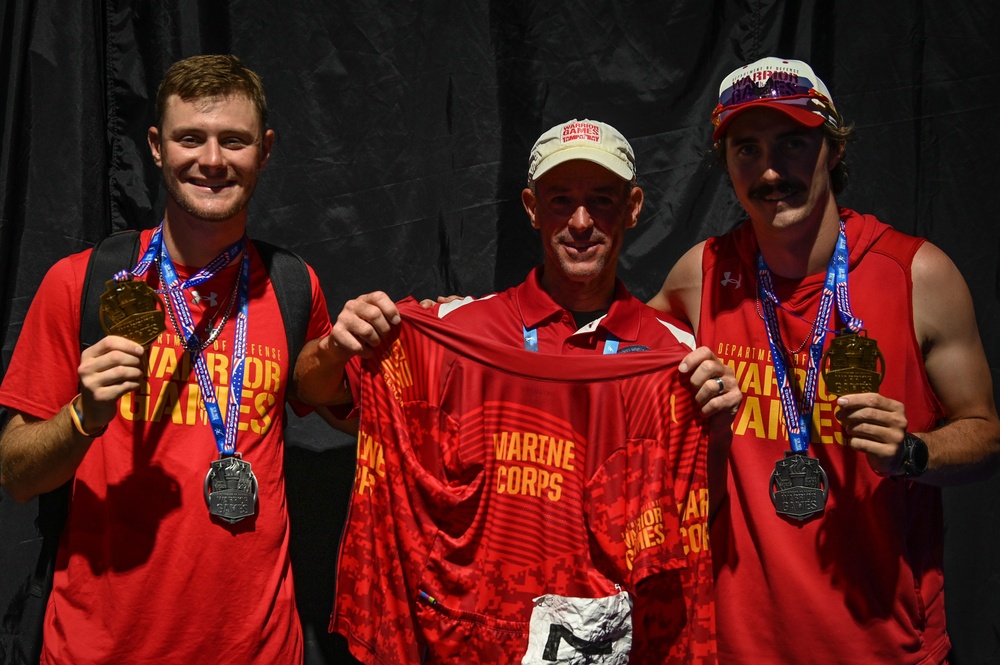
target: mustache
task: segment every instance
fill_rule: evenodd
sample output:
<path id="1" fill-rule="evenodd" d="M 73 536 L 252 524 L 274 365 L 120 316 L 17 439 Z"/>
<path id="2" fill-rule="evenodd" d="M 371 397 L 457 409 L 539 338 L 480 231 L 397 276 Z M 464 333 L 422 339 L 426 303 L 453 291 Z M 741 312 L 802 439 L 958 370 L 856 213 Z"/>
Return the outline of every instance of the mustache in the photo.
<path id="1" fill-rule="evenodd" d="M 782 181 L 776 184 L 766 184 L 757 186 L 750 191 L 750 196 L 756 198 L 767 197 L 777 192 L 783 194 L 793 193 L 804 189 L 803 185 L 799 183 L 790 181 Z"/>

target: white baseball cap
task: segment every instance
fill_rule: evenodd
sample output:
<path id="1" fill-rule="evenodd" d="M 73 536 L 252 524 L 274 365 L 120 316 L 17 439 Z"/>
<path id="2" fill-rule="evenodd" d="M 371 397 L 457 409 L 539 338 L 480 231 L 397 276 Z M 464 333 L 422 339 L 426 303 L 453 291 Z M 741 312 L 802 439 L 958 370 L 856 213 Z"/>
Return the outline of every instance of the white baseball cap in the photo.
<path id="1" fill-rule="evenodd" d="M 763 106 L 782 112 L 799 124 L 809 127 L 818 127 L 826 123 L 835 129 L 841 126 L 841 119 L 835 108 L 828 88 L 807 63 L 797 60 L 767 57 L 734 70 L 722 81 L 719 91 L 719 101 L 711 116 L 714 127 L 712 141 L 717 140 L 725 134 L 730 123 L 741 113 L 752 108 Z"/>
<path id="2" fill-rule="evenodd" d="M 541 135 L 535 143 L 529 156 L 528 177 L 529 183 L 538 179 L 552 168 L 572 160 L 586 160 L 600 165 L 626 181 L 634 182 L 636 178 L 634 153 L 629 143 L 620 132 L 610 125 L 598 121 L 574 119 L 553 127 Z"/>

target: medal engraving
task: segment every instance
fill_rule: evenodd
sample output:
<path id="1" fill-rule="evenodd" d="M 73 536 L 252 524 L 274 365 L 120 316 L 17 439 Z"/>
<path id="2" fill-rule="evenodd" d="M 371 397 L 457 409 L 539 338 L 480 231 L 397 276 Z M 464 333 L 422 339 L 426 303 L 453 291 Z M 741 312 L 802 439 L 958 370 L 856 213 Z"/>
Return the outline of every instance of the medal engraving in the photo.
<path id="1" fill-rule="evenodd" d="M 237 522 L 254 514 L 257 498 L 258 483 L 251 469 L 250 463 L 243 460 L 237 455 L 225 457 L 212 462 L 204 483 L 205 500 L 212 515 L 231 523 Z"/>
<path id="2" fill-rule="evenodd" d="M 770 478 L 770 494 L 772 502 L 778 514 L 800 520 L 805 520 L 824 511 L 829 489 L 827 475 L 820 465 L 818 459 L 792 451 L 786 451 L 785 457 L 777 462 Z"/>
<path id="3" fill-rule="evenodd" d="M 156 339 L 166 328 L 163 302 L 158 294 L 143 281 L 131 279 L 124 281 L 110 280 L 106 282 L 106 291 L 101 295 L 100 320 L 103 329 L 107 334 L 124 337 L 142 345 L 146 346 Z"/>
<path id="4" fill-rule="evenodd" d="M 833 339 L 821 362 L 822 372 L 828 393 L 837 396 L 870 392 L 877 392 L 885 372 L 885 363 L 876 341 L 866 336 L 866 331 L 862 330 L 859 334 L 840 334 Z"/>

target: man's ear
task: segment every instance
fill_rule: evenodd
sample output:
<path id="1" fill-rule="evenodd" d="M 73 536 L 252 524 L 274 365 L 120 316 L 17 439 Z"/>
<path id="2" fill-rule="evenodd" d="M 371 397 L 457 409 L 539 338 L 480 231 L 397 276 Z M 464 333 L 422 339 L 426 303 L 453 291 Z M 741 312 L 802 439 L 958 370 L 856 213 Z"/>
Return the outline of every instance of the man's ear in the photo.
<path id="1" fill-rule="evenodd" d="M 831 147 L 830 154 L 828 158 L 828 171 L 832 171 L 841 161 L 844 157 L 846 153 L 846 143 L 843 141 L 830 142 Z"/>
<path id="2" fill-rule="evenodd" d="M 632 228 L 636 226 L 638 222 L 639 215 L 641 211 L 644 200 L 644 195 L 643 191 L 640 187 L 636 186 L 631 188 L 629 195 L 628 205 L 630 210 L 630 218 L 626 228 Z"/>
<path id="3" fill-rule="evenodd" d="M 521 199 L 525 210 L 529 217 L 531 225 L 535 230 L 539 228 L 536 217 L 537 199 L 534 192 L 530 187 L 526 187 L 522 192 Z"/>
<path id="4" fill-rule="evenodd" d="M 259 169 L 263 169 L 269 159 L 275 139 L 275 132 L 271 129 L 265 130 L 265 132 L 261 142 L 261 157 L 259 165 Z"/>
<path id="5" fill-rule="evenodd" d="M 161 142 L 158 128 L 155 125 L 148 128 L 147 139 L 154 162 L 158 168 L 162 168 Z"/>

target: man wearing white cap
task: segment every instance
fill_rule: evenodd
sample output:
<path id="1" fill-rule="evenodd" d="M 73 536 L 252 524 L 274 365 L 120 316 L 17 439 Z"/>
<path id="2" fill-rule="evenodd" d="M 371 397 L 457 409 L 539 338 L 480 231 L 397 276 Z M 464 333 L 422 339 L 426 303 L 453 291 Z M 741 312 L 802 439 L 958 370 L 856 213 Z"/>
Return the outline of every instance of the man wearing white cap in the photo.
<path id="1" fill-rule="evenodd" d="M 707 424 L 696 411 L 719 414 L 711 423 L 728 436 L 731 411 L 740 399 L 733 374 L 706 348 L 692 351 L 694 340 L 686 326 L 635 299 L 615 274 L 625 232 L 636 225 L 643 201 L 631 145 L 616 129 L 602 122 L 570 120 L 543 133 L 531 151 L 522 203 L 542 242 L 544 258 L 521 285 L 483 298 L 454 300 L 423 309 L 411 301 L 396 303 L 380 291 L 347 302 L 330 335 L 307 345 L 294 374 L 300 399 L 315 404 L 360 404 L 359 477 L 341 550 L 333 628 L 346 636 L 355 656 L 366 662 L 444 662 L 448 653 L 470 662 L 513 663 L 569 662 L 570 657 L 597 663 L 715 663 L 714 623 L 708 531 Z M 405 581 L 373 592 L 371 542 L 379 542 L 377 551 L 403 551 L 420 566 L 392 568 Z M 409 415 L 407 446 L 393 444 L 389 416 L 372 416 L 386 404 L 398 401 Z M 649 358 L 647 373 L 633 383 L 606 390 L 644 359 Z M 442 532 L 425 558 L 423 534 Z M 571 440 L 572 462 L 553 451 Z M 392 620 L 395 632 L 372 632 L 372 626 Z M 392 591 L 421 585 L 419 597 Z M 432 384 L 412 411 L 413 394 Z M 435 509 L 450 506 L 440 527 Z M 380 530 L 391 513 L 394 528 Z M 483 375 L 486 387 L 469 379 Z M 385 614 L 405 607 L 399 618 Z"/>
<path id="2" fill-rule="evenodd" d="M 674 267 L 651 305 L 691 322 L 698 339 L 733 367 L 745 397 L 734 421 L 727 496 L 712 530 L 718 595 L 719 659 L 725 663 L 941 663 L 951 648 L 945 627 L 942 566 L 942 522 L 939 486 L 983 476 L 996 460 L 1000 438 L 990 374 L 978 332 L 970 294 L 960 272 L 942 251 L 925 240 L 899 233 L 872 217 L 838 206 L 835 197 L 846 184 L 845 148 L 854 128 L 843 121 L 826 86 L 805 62 L 768 57 L 733 71 L 721 84 L 712 140 L 749 219 L 729 233 L 696 245 Z"/>
<path id="3" fill-rule="evenodd" d="M 532 226 L 540 232 L 544 253 L 543 264 L 531 271 L 524 283 L 497 295 L 507 316 L 496 316 L 498 304 L 489 302 L 493 297 L 457 300 L 440 305 L 439 313 L 461 324 L 473 325 L 484 337 L 541 352 L 564 354 L 625 353 L 661 348 L 678 340 L 693 347 L 693 340 L 680 331 L 675 321 L 642 305 L 616 276 L 618 258 L 626 230 L 636 226 L 643 202 L 643 190 L 637 186 L 634 151 L 623 135 L 604 122 L 574 119 L 552 127 L 538 138 L 529 155 L 528 185 L 522 192 L 522 202 Z M 691 351 L 681 363 L 681 370 L 690 373 L 697 400 L 705 416 L 721 415 L 718 421 L 725 421 L 742 399 L 732 372 L 705 346 Z M 460 309 L 474 301 L 479 308 Z"/>
<path id="4" fill-rule="evenodd" d="M 541 135 L 530 152 L 527 187 L 522 191 L 522 201 L 532 226 L 540 231 L 544 254 L 543 265 L 534 269 L 523 283 L 504 292 L 478 299 L 466 298 L 435 306 L 435 311 L 460 324 L 474 325 L 480 336 L 532 350 L 560 354 L 624 353 L 655 348 L 661 342 L 694 344 L 672 317 L 664 317 L 639 303 L 615 275 L 626 229 L 636 226 L 643 202 L 643 191 L 637 186 L 634 151 L 622 134 L 604 122 L 574 119 L 553 127 Z M 299 391 L 314 403 L 327 404 L 350 397 L 348 389 L 329 379 L 340 375 L 348 359 L 355 354 L 366 358 L 399 317 L 394 302 L 380 290 L 347 302 L 327 342 L 315 342 L 304 350 L 297 372 Z M 741 398 L 731 371 L 703 346 L 686 356 L 680 369 L 691 374 L 691 382 L 697 389 L 697 400 L 705 415 L 730 414 Z M 339 357 L 326 368 L 329 352 Z M 499 302 L 505 303 L 506 317 L 499 315 Z"/>
<path id="5" fill-rule="evenodd" d="M 440 306 L 442 314 L 458 322 L 474 320 L 481 336 L 545 353 L 572 354 L 619 353 L 656 348 L 683 337 L 672 318 L 663 318 L 634 298 L 615 274 L 626 230 L 636 226 L 643 202 L 643 190 L 636 185 L 635 160 L 631 146 L 617 130 L 602 122 L 572 120 L 551 128 L 538 138 L 529 156 L 527 187 L 522 191 L 522 201 L 532 226 L 540 232 L 544 256 L 542 265 L 531 271 L 524 283 L 487 299 L 453 301 Z M 499 309 L 493 298 L 502 299 L 509 316 L 482 316 L 486 308 Z M 704 389 L 704 398 L 714 397 L 719 389 L 713 381 Z M 525 340 L 525 330 L 533 331 L 531 339 Z"/>

